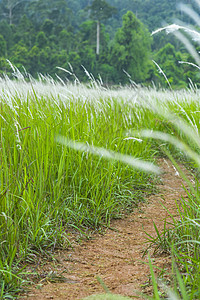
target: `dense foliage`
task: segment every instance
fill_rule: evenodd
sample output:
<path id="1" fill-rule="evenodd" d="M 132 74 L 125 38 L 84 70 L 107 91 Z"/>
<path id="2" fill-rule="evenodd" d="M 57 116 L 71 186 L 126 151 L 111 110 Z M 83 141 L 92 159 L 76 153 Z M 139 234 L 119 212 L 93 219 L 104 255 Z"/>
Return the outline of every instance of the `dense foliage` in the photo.
<path id="1" fill-rule="evenodd" d="M 163 33 L 151 38 L 149 33 L 159 27 L 163 20 L 170 22 L 174 16 L 183 17 L 176 9 L 177 1 L 164 1 L 158 0 L 150 1 L 126 0 L 122 1 L 116 0 L 87 0 L 83 1 L 77 0 L 73 1 L 69 0 L 26 0 L 22 1 L 12 0 L 1 0 L 0 5 L 1 20 L 0 25 L 0 72 L 9 74 L 11 70 L 7 61 L 8 59 L 22 71 L 24 67 L 28 73 L 35 77 L 38 73 L 47 74 L 71 80 L 75 76 L 81 81 L 87 81 L 90 73 L 96 78 L 100 75 L 106 84 L 128 83 L 130 79 L 138 83 L 148 83 L 153 82 L 166 86 L 166 81 L 153 64 L 152 59 L 156 60 L 169 78 L 174 88 L 188 85 L 188 77 L 196 83 L 199 75 L 189 66 L 178 64 L 179 60 L 193 61 L 173 35 L 167 36 Z M 173 54 L 166 60 L 166 51 L 169 46 Z M 71 72 L 65 72 L 57 67 L 65 69 Z"/>

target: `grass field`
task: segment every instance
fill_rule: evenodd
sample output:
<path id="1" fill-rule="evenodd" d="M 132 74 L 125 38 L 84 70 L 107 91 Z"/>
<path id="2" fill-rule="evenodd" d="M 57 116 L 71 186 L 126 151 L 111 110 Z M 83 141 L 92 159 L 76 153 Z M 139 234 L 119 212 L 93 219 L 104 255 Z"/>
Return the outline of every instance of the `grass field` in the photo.
<path id="1" fill-rule="evenodd" d="M 5 78 L 0 81 L 1 98 L 0 103 L 0 231 L 0 283 L 1 291 L 0 298 L 13 297 L 26 283 L 26 275 L 23 268 L 27 262 L 35 261 L 38 255 L 56 247 L 68 247 L 71 229 L 77 230 L 83 234 L 89 229 L 96 230 L 108 225 L 112 218 L 117 218 L 136 207 L 139 202 L 144 201 L 144 196 L 154 191 L 158 170 L 154 165 L 156 157 L 170 154 L 177 159 L 183 160 L 194 167 L 197 175 L 200 164 L 199 150 L 200 146 L 199 129 L 200 99 L 198 90 L 193 89 L 173 92 L 131 86 L 123 88 L 108 89 L 93 81 L 87 87 L 80 84 L 67 85 L 56 82 L 49 78 L 40 77 L 39 81 L 32 80 L 27 83 L 23 77 L 16 80 Z M 176 274 L 173 285 L 174 293 L 181 295 L 182 299 L 200 299 L 200 265 L 199 261 L 200 205 L 198 184 L 188 192 L 189 202 L 182 201 L 183 212 L 180 211 L 180 222 L 174 220 L 174 228 L 168 233 L 169 245 L 174 256 L 174 260 L 180 271 L 174 266 Z M 161 299 L 157 290 L 157 285 L 154 281 L 155 299 Z"/>

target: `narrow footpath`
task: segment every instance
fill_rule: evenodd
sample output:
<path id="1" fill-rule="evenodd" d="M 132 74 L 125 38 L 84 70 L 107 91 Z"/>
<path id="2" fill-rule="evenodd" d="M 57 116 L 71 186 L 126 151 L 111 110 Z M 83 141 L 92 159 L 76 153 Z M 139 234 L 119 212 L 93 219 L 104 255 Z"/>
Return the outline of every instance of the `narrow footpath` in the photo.
<path id="1" fill-rule="evenodd" d="M 181 196 L 188 197 L 183 188 L 183 181 L 175 168 L 169 160 L 165 159 L 160 159 L 158 163 L 164 172 L 158 185 L 158 194 L 150 196 L 145 204 L 123 219 L 112 221 L 111 227 L 116 230 L 107 229 L 105 235 L 96 234 L 90 240 L 74 245 L 74 249 L 65 250 L 57 253 L 55 262 L 47 263 L 42 267 L 38 267 L 38 272 L 41 273 L 41 279 L 38 286 L 33 288 L 29 294 L 25 295 L 19 299 L 40 300 L 48 299 L 65 300 L 77 300 L 93 294 L 103 293 L 104 289 L 98 281 L 96 276 L 99 276 L 110 291 L 113 293 L 131 297 L 138 299 L 144 299 L 137 294 L 142 292 L 151 293 L 150 274 L 147 256 L 143 257 L 144 250 L 147 248 L 147 236 L 144 231 L 153 236 L 157 236 L 153 224 L 154 221 L 159 231 L 162 232 L 165 218 L 169 223 L 171 219 L 168 212 L 163 208 L 162 203 L 174 217 L 178 217 L 177 211 L 176 202 Z M 171 270 L 170 254 L 159 252 L 153 256 L 153 247 L 150 251 L 153 263 L 161 269 Z M 188 172 L 183 166 L 181 168 L 188 174 Z"/>

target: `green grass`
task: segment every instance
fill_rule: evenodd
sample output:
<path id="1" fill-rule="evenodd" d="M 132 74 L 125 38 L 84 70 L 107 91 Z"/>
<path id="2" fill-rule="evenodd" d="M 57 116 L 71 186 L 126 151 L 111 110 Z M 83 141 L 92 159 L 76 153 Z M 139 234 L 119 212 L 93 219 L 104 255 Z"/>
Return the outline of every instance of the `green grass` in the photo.
<path id="1" fill-rule="evenodd" d="M 69 246 L 70 229 L 75 228 L 83 232 L 88 228 L 95 230 L 109 224 L 111 219 L 119 217 L 131 210 L 144 200 L 144 196 L 154 191 L 156 176 L 146 171 L 155 170 L 152 164 L 158 156 L 165 155 L 166 151 L 171 151 L 176 158 L 192 161 L 195 168 L 199 167 L 198 161 L 199 149 L 198 135 L 199 125 L 198 116 L 199 106 L 199 97 L 196 92 L 188 91 L 171 92 L 127 87 L 116 90 L 107 90 L 97 85 L 91 88 L 80 85 L 61 85 L 48 78 L 43 82 L 32 81 L 27 84 L 23 79 L 19 81 L 4 80 L 0 82 L 1 95 L 0 104 L 0 239 L 1 246 L 0 257 L 0 280 L 1 298 L 15 295 L 26 282 L 23 267 L 26 263 L 34 260 L 37 255 L 59 246 Z M 190 258 L 187 273 L 192 272 L 193 279 L 183 275 L 184 282 L 192 294 L 196 296 L 199 277 L 198 226 L 195 226 L 199 219 L 198 186 L 189 195 L 190 203 L 182 201 L 184 216 L 181 215 L 182 224 L 175 224 L 174 231 L 177 237 L 173 252 L 182 269 L 186 268 L 185 262 Z M 162 142 L 156 140 L 154 135 L 144 129 L 162 132 L 159 137 L 160 141 L 167 136 Z M 170 117 L 169 111 L 175 114 L 176 118 Z M 185 243 L 179 243 L 183 235 Z M 159 232 L 159 239 L 162 244 L 162 236 Z"/>
<path id="2" fill-rule="evenodd" d="M 57 137 L 61 136 L 74 141 L 79 141 L 117 152 L 125 155 L 144 159 L 149 162 L 154 161 L 154 151 L 148 141 L 126 140 L 126 131 L 134 126 L 138 127 L 138 121 L 131 113 L 134 108 L 124 104 L 125 100 L 116 98 L 100 89 L 90 90 L 85 87 L 53 85 L 34 82 L 29 83 L 10 81 L 2 81 L 2 95 L 0 105 L 0 120 L 1 140 L 0 165 L 1 169 L 0 178 L 0 212 L 0 222 L 1 234 L 0 239 L 2 250 L 0 254 L 0 269 L 1 291 L 2 295 L 17 290 L 19 285 L 19 281 L 23 279 L 20 269 L 22 265 L 43 251 L 59 246 L 67 245 L 71 227 L 83 230 L 89 228 L 96 229 L 109 223 L 111 218 L 119 217 L 127 210 L 131 209 L 144 199 L 144 194 L 152 192 L 153 175 L 133 169 L 126 164 L 116 161 L 105 160 L 103 157 L 95 156 L 85 151 L 81 153 L 60 144 L 56 141 Z M 135 113 L 140 110 L 136 107 Z M 48 91 L 52 89 L 52 94 Z"/>

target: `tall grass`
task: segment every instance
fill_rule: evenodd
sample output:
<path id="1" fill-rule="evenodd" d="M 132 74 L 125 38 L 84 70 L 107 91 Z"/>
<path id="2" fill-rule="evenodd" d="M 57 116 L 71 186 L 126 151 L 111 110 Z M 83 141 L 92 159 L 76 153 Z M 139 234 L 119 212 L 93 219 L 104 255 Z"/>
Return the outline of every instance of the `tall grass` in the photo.
<path id="1" fill-rule="evenodd" d="M 88 227 L 96 229 L 109 223 L 111 218 L 119 217 L 127 210 L 131 209 L 144 199 L 144 194 L 152 192 L 152 175 L 135 169 L 117 160 L 110 161 L 98 156 L 95 157 L 87 151 L 79 152 L 64 146 L 56 142 L 56 137 L 61 136 L 74 141 L 79 141 L 101 148 L 107 148 L 109 153 L 116 152 L 125 157 L 136 157 L 153 163 L 155 151 L 148 140 L 127 140 L 125 132 L 131 128 L 137 129 L 141 126 L 140 122 L 147 117 L 147 112 L 141 106 L 137 100 L 137 92 L 133 102 L 131 89 L 123 90 L 128 96 L 122 97 L 122 91 L 111 91 L 98 87 L 92 88 L 79 85 L 74 86 L 59 84 L 44 76 L 38 83 L 32 80 L 28 83 L 22 78 L 12 81 L 7 78 L 1 80 L 0 121 L 1 136 L 0 141 L 0 164 L 1 168 L 0 179 L 0 241 L 1 245 L 0 258 L 0 277 L 1 297 L 17 291 L 24 278 L 22 266 L 28 261 L 32 261 L 40 253 L 58 246 L 67 247 L 71 228 L 83 229 Z"/>
<path id="2" fill-rule="evenodd" d="M 7 297 L 17 292 L 24 282 L 25 278 L 23 267 L 28 262 L 34 261 L 37 256 L 45 251 L 54 249 L 58 246 L 68 247 L 71 228 L 83 231 L 88 228 L 96 229 L 109 224 L 112 218 L 120 217 L 125 211 L 130 210 L 144 200 L 144 196 L 154 190 L 154 176 L 144 171 L 144 167 L 157 172 L 157 169 L 152 164 L 157 156 L 163 155 L 163 145 L 177 157 L 186 160 L 187 152 L 184 147 L 176 149 L 177 144 L 171 145 L 169 139 L 161 143 L 152 136 L 142 136 L 142 129 L 160 131 L 178 138 L 182 143 L 187 144 L 189 139 L 187 133 L 183 128 L 187 129 L 188 123 L 192 129 L 189 148 L 198 155 L 199 147 L 193 137 L 198 135 L 199 128 L 198 115 L 200 110 L 199 103 L 199 96 L 196 90 L 181 91 L 173 92 L 129 86 L 113 90 L 105 88 L 96 83 L 86 86 L 77 83 L 73 85 L 56 82 L 51 78 L 40 76 L 38 82 L 32 79 L 28 82 L 17 73 L 17 81 L 6 78 L 0 80 L 1 97 L 0 102 L 0 192 L 0 241 L 1 245 L 0 258 L 0 277 L 1 297 Z M 198 218 L 193 219 L 190 214 L 186 220 L 194 228 Z M 184 121 L 185 127 L 180 126 L 180 116 Z M 183 203 L 183 208 L 187 211 L 189 203 Z M 177 117 L 170 117 L 169 111 Z M 189 206 L 190 213 L 194 210 Z M 194 167 L 198 166 L 197 160 Z M 197 203 L 193 198 L 192 203 Z"/>
<path id="3" fill-rule="evenodd" d="M 127 131 L 127 136 L 126 140 L 133 140 L 144 141 L 147 139 L 151 141 L 152 148 L 157 149 L 157 155 L 168 155 L 188 185 L 187 195 L 188 199 L 180 199 L 179 204 L 179 220 L 173 219 L 174 225 L 173 229 L 167 230 L 164 223 L 164 232 L 160 233 L 155 226 L 157 234 L 157 239 L 152 238 L 152 243 L 158 245 L 166 250 L 170 251 L 174 259 L 172 273 L 172 279 L 171 284 L 173 291 L 163 283 L 160 285 L 162 290 L 168 295 L 169 299 L 200 299 L 200 242 L 200 211 L 199 180 L 200 158 L 200 143 L 199 130 L 200 128 L 198 115 L 199 111 L 199 101 L 194 100 L 189 100 L 186 90 L 182 102 L 176 96 L 174 92 L 168 93 L 169 97 L 173 97 L 174 101 L 162 102 L 154 99 L 154 101 L 140 105 L 140 112 L 142 114 L 137 131 L 133 129 Z M 106 158 L 107 154 L 103 151 L 80 143 L 65 140 L 61 142 L 71 149 L 86 151 L 104 156 Z M 194 186 L 181 170 L 173 157 L 183 160 L 196 172 L 196 185 Z M 154 290 L 154 299 L 163 299 L 160 295 L 158 284 L 153 271 L 153 267 L 150 260 L 150 268 L 152 276 L 152 282 Z M 153 140 L 158 140 L 162 142 L 154 144 Z M 142 127 L 146 130 L 138 130 Z"/>
<path id="4" fill-rule="evenodd" d="M 165 224 L 162 235 L 155 227 L 157 234 L 157 238 L 150 239 L 152 243 L 155 244 L 164 250 L 170 251 L 174 261 L 171 277 L 171 285 L 173 288 L 174 292 L 171 292 L 169 288 L 164 288 L 170 299 L 200 299 L 200 266 L 200 210 L 199 177 L 200 163 L 199 124 L 198 120 L 193 119 L 194 123 L 188 122 L 192 108 L 191 106 L 187 113 L 185 110 L 186 120 L 176 115 L 169 116 L 166 113 L 161 115 L 175 126 L 174 131 L 169 134 L 166 133 L 146 130 L 140 132 L 141 137 L 148 136 L 162 141 L 171 143 L 187 157 L 187 161 L 194 172 L 193 183 L 195 180 L 195 185 L 191 182 L 181 170 L 173 157 L 173 151 L 170 152 L 165 149 L 166 153 L 181 175 L 185 180 L 187 188 L 185 187 L 187 194 L 187 199 L 181 198 L 179 201 L 178 208 L 179 218 L 173 219 L 173 228 L 166 230 Z M 163 299 L 158 296 L 158 287 L 154 280 L 153 282 L 156 299 Z M 151 274 L 153 272 L 151 266 Z"/>

